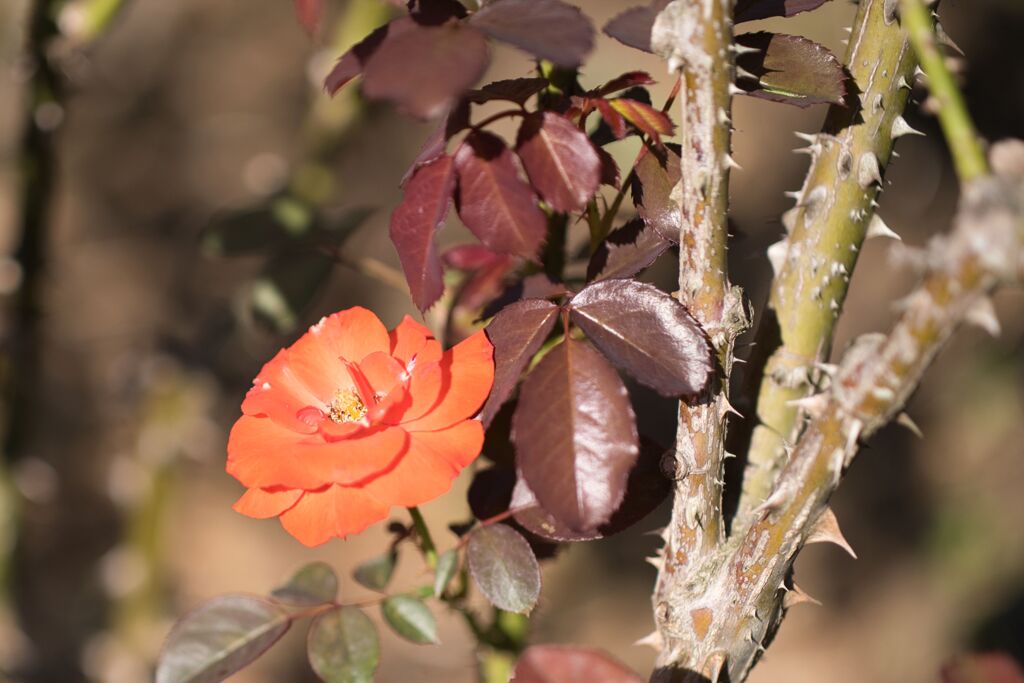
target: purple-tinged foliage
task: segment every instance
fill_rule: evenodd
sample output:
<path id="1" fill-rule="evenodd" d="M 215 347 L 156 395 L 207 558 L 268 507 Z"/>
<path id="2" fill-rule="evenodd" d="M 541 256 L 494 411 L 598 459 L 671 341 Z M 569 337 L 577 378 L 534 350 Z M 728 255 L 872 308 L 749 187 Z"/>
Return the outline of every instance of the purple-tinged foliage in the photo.
<path id="1" fill-rule="evenodd" d="M 598 352 L 586 343 L 568 339 L 550 350 L 524 380 L 513 420 L 512 438 L 516 447 L 517 463 L 523 477 L 543 508 L 562 524 L 574 531 L 591 530 L 606 523 L 622 501 L 629 473 L 636 461 L 639 449 L 634 413 L 625 387 L 618 374 Z"/>
<path id="2" fill-rule="evenodd" d="M 590 284 L 569 302 L 570 318 L 606 356 L 640 382 L 669 397 L 692 396 L 702 391 L 710 379 L 713 367 L 711 347 L 703 330 L 682 304 L 666 293 L 653 286 L 631 280 L 613 279 Z"/>

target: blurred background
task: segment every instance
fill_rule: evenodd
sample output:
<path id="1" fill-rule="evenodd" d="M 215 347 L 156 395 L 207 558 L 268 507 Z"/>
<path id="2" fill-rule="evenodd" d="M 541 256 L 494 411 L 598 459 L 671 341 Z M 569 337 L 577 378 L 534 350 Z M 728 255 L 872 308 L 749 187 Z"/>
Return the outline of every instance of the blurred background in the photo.
<path id="1" fill-rule="evenodd" d="M 359 101 L 355 88 L 329 101 L 316 84 L 341 49 L 387 19 L 387 5 L 377 0 L 335 0 L 321 40 L 312 43 L 296 24 L 289 0 L 73 0 L 53 3 L 56 35 L 44 47 L 67 88 L 52 91 L 26 48 L 37 1 L 0 0 L 0 433 L 4 444 L 0 491 L 0 681 L 140 683 L 151 679 L 151 665 L 172 619 L 204 599 L 226 592 L 266 592 L 301 564 L 320 558 L 343 572 L 345 601 L 368 595 L 347 576 L 352 567 L 385 548 L 383 528 L 312 550 L 301 547 L 274 522 L 244 519 L 229 508 L 243 489 L 224 472 L 226 435 L 252 378 L 273 352 L 322 315 L 356 304 L 372 307 L 390 327 L 412 310 L 386 232 L 388 214 L 399 198 L 398 182 L 431 127 Z M 938 360 L 908 410 L 925 437 L 890 426 L 860 455 L 835 499 L 835 509 L 859 561 L 830 546 L 812 546 L 797 561 L 797 581 L 824 605 L 793 610 L 752 681 L 936 682 L 941 664 L 960 652 L 997 649 L 1024 656 L 1024 293 L 1000 293 L 1001 337 L 965 329 Z M 545 569 L 545 590 L 533 621 L 535 642 L 573 642 L 603 647 L 641 672 L 650 671 L 653 651 L 631 644 L 653 629 L 649 600 L 655 572 L 645 561 L 668 514 L 664 507 L 622 537 L 565 548 Z M 733 274 L 761 307 L 768 269 L 764 251 L 782 232 L 778 219 L 807 167 L 792 131 L 816 131 L 825 113 L 740 97 L 735 104 L 735 141 Z M 1024 135 L 1024 5 L 1017 0 L 950 0 L 942 4 L 943 26 L 965 53 L 966 95 L 981 130 L 989 139 Z M 947 229 L 957 198 L 956 182 L 936 122 L 913 107 L 907 119 L 929 135 L 900 140 L 879 213 L 912 247 Z M 892 304 L 915 280 L 900 243 L 882 239 L 866 244 L 840 326 L 838 350 L 860 332 L 885 329 L 894 317 Z M 473 681 L 472 641 L 459 619 L 440 613 L 442 647 L 415 647 L 384 631 L 380 682 Z M 659 61 L 601 36 L 581 78 L 590 87 L 626 70 L 645 69 L 661 80 L 653 99 L 663 101 L 669 82 Z M 856 6 L 838 0 L 798 19 L 744 25 L 807 35 L 839 52 Z M 295 628 L 284 643 L 234 679 L 242 683 L 315 680 L 303 658 L 303 629 Z M 444 525 L 467 519 L 465 474 L 451 494 L 423 508 L 443 549 L 455 543 Z M 524 54 L 498 46 L 489 78 L 528 76 L 533 66 Z M 632 3 L 621 0 L 585 0 L 582 7 L 598 26 Z M 419 558 L 406 551 L 394 585 L 407 585 L 423 570 Z M 673 425 L 671 405 L 641 415 L 644 425 Z M 51 168 L 47 136 L 25 136 L 26 116 L 55 135 Z M 625 141 L 609 147 L 623 166 L 631 161 L 637 143 Z M 463 242 L 467 234 L 453 220 L 445 240 Z M 650 276 L 671 287 L 670 263 Z M 345 242 L 340 256 L 323 247 Z"/>

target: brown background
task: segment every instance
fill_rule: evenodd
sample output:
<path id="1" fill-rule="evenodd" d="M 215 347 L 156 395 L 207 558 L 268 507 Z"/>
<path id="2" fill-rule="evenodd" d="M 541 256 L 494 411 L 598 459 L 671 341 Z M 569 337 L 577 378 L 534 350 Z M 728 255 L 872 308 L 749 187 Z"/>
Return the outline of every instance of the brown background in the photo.
<path id="1" fill-rule="evenodd" d="M 0 680 L 125 683 L 149 681 L 149 667 L 171 618 L 204 599 L 226 591 L 264 592 L 301 563 L 322 558 L 343 572 L 382 548 L 382 529 L 311 551 L 297 544 L 275 524 L 236 516 L 228 507 L 242 489 L 223 472 L 225 438 L 250 379 L 274 350 L 295 338 L 260 330 L 242 311 L 261 257 L 211 261 L 200 254 L 199 234 L 217 212 L 260 204 L 300 164 L 308 142 L 307 111 L 350 105 L 326 102 L 309 80 L 334 54 L 319 54 L 295 25 L 287 0 L 135 0 L 101 41 L 66 58 L 72 89 L 59 142 L 59 183 L 54 202 L 52 246 L 43 279 L 42 364 L 29 441 L 9 471 L 21 510 L 16 544 L 6 552 L 10 598 L 0 623 Z M 1020 291 L 997 297 L 1004 332 L 997 340 L 968 329 L 943 354 L 909 409 L 926 438 L 895 427 L 884 430 L 860 456 L 834 502 L 859 561 L 832 547 L 812 546 L 797 563 L 799 583 L 825 605 L 794 610 L 752 681 L 933 682 L 943 660 L 966 649 L 1000 647 L 1024 656 L 1024 314 Z M 652 651 L 630 644 L 652 629 L 649 598 L 655 571 L 644 562 L 667 515 L 663 509 L 619 539 L 570 547 L 545 568 L 545 588 L 534 622 L 536 642 L 575 642 L 604 647 L 642 672 L 652 666 Z M 759 304 L 767 267 L 763 249 L 781 233 L 777 218 L 789 205 L 782 192 L 798 187 L 807 162 L 792 131 L 814 131 L 825 114 L 739 97 L 735 107 L 736 141 L 733 271 Z M 1024 134 L 1023 7 L 1017 0 L 943 2 L 945 27 L 967 54 L 967 97 L 983 133 L 991 138 Z M 375 106 L 350 128 L 328 165 L 333 177 L 329 205 L 380 207 L 350 244 L 351 251 L 398 265 L 386 236 L 387 215 L 398 197 L 397 182 L 429 128 Z M 908 118 L 929 137 L 902 139 L 880 213 L 910 246 L 947 229 L 958 191 L 936 123 L 915 110 Z M 0 304 L 11 290 L 9 263 L 19 205 L 16 145 L 21 116 L 19 66 L 25 0 L 1 0 L 0 13 Z M 838 349 L 859 332 L 884 329 L 893 317 L 892 303 L 915 279 L 895 242 L 875 239 L 865 247 L 840 328 Z M 459 620 L 441 614 L 443 648 L 415 647 L 384 633 L 380 682 L 470 681 L 474 677 L 471 644 Z M 374 308 L 390 327 L 411 309 L 406 295 L 339 267 L 302 322 L 357 303 Z M 856 7 L 839 0 L 794 21 L 750 24 L 808 35 L 838 50 Z M 314 680 L 302 660 L 300 628 L 236 681 L 247 683 Z M 645 69 L 667 82 L 659 62 L 601 36 L 583 82 L 594 85 L 624 70 Z M 444 548 L 453 540 L 441 533 L 448 521 L 465 518 L 464 476 L 450 495 L 424 508 Z M 491 76 L 527 75 L 532 65 L 520 52 L 500 47 Z M 598 25 L 628 4 L 593 0 L 583 6 Z M 406 552 L 395 586 L 410 585 L 422 571 L 418 558 Z M 344 575 L 345 599 L 367 594 Z M 620 142 L 615 154 L 625 163 L 636 150 Z M 641 417 L 657 424 L 664 412 Z"/>

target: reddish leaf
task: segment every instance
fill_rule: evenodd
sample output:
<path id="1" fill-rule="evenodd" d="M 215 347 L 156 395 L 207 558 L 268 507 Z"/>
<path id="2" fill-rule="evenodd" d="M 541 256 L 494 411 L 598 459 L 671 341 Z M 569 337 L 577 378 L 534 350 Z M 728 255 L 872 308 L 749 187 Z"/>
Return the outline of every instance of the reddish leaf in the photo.
<path id="1" fill-rule="evenodd" d="M 551 350 L 530 373 L 521 387 L 518 406 L 513 419 L 512 439 L 516 447 L 518 464 L 523 477 L 543 508 L 562 524 L 575 531 L 591 530 L 607 522 L 622 501 L 629 473 L 636 461 L 639 449 L 634 415 L 625 386 L 616 371 L 588 344 L 568 339 Z"/>
<path id="2" fill-rule="evenodd" d="M 436 234 L 446 219 L 455 186 L 454 162 L 451 156 L 444 155 L 417 170 L 406 185 L 402 201 L 395 209 L 391 217 L 389 233 L 398 253 L 415 305 L 424 312 L 443 295 L 443 270 L 436 243 Z"/>
<path id="3" fill-rule="evenodd" d="M 1024 683 L 1024 671 L 1021 667 L 1011 656 L 1001 653 L 984 653 L 960 657 L 944 666 L 942 670 L 942 683 Z"/>
<path id="4" fill-rule="evenodd" d="M 570 121 L 561 115 L 551 112 L 537 112 L 526 117 L 519 130 L 516 150 L 533 185 L 545 201 L 556 211 L 567 212 L 583 209 L 599 188 L 601 172 L 601 162 L 593 145 L 585 134 Z"/>
<path id="5" fill-rule="evenodd" d="M 500 609 L 518 613 L 529 613 L 536 603 L 541 589 L 541 578 L 537 560 L 527 541 L 515 530 L 503 523 L 479 528 L 471 534 L 467 549 L 467 563 L 472 577 L 488 601 Z"/>
<path id="6" fill-rule="evenodd" d="M 469 127 L 469 119 L 468 104 L 463 101 L 455 106 L 424 142 L 416 157 L 401 179 L 400 186 L 404 186 L 415 171 L 419 168 L 435 160 L 445 153 L 448 140 L 462 130 Z"/>
<path id="7" fill-rule="evenodd" d="M 456 298 L 455 305 L 473 310 L 478 309 L 496 297 L 501 291 L 505 277 L 518 261 L 514 256 L 494 252 L 480 245 L 463 245 L 453 248 L 444 254 L 443 261 L 448 266 L 471 273 L 470 277 L 461 285 Z"/>
<path id="8" fill-rule="evenodd" d="M 324 5 L 323 0 L 294 0 L 294 7 L 296 15 L 299 21 L 305 29 L 311 35 L 315 35 L 318 31 L 323 15 Z"/>
<path id="9" fill-rule="evenodd" d="M 522 373 L 550 334 L 557 321 L 560 308 L 551 302 L 541 299 L 527 299 L 507 306 L 498 313 L 485 330 L 494 348 L 495 371 L 493 388 L 481 412 L 481 419 L 485 426 L 489 425 L 504 402 L 511 396 Z"/>
<path id="10" fill-rule="evenodd" d="M 408 3 L 410 16 L 421 25 L 435 26 L 440 25 L 452 19 L 464 19 L 468 14 L 466 8 L 456 0 L 414 0 Z"/>
<path id="11" fill-rule="evenodd" d="M 478 90 L 472 90 L 467 93 L 467 99 L 477 105 L 496 100 L 510 101 L 522 105 L 531 97 L 548 86 L 548 80 L 544 78 L 518 78 L 498 81 L 486 85 Z"/>
<path id="12" fill-rule="evenodd" d="M 365 38 L 343 54 L 325 80 L 324 87 L 327 93 L 333 97 L 341 88 L 354 78 L 362 73 L 370 57 L 378 50 L 385 39 L 393 31 L 397 33 L 408 27 L 408 23 L 392 22 L 374 30 Z"/>
<path id="13" fill-rule="evenodd" d="M 778 16 L 792 16 L 799 13 L 814 10 L 830 0 L 737 0 L 734 12 L 734 22 L 738 23 Z"/>
<path id="14" fill-rule="evenodd" d="M 607 523 L 593 530 L 575 531 L 562 524 L 537 504 L 536 498 L 521 476 L 516 483 L 509 506 L 514 509 L 527 508 L 513 517 L 526 531 L 548 540 L 558 542 L 573 542 L 597 540 L 619 533 L 638 523 L 666 499 L 671 490 L 671 483 L 662 470 L 662 459 L 667 451 L 654 443 L 641 439 L 641 452 L 636 465 L 630 472 L 623 500 Z"/>
<path id="15" fill-rule="evenodd" d="M 737 79 L 737 85 L 751 96 L 803 107 L 823 103 L 842 104 L 846 93 L 846 73 L 841 63 L 831 51 L 821 45 L 804 37 L 760 32 L 738 36 L 736 40 L 739 44 L 758 51 L 742 54 L 737 58 L 738 65 L 755 76 Z"/>
<path id="16" fill-rule="evenodd" d="M 513 674 L 514 683 L 644 683 L 645 679 L 618 662 L 602 651 L 573 646 L 537 645 L 528 648 L 519 659 Z"/>
<path id="17" fill-rule="evenodd" d="M 501 139 L 489 133 L 477 131 L 469 135 L 457 151 L 455 159 L 459 182 L 457 201 L 458 212 L 466 226 L 488 247 L 495 250 L 535 259 L 546 234 L 546 217 L 537 205 L 537 200 L 531 187 L 521 179 L 513 155 Z"/>
<path id="18" fill-rule="evenodd" d="M 368 98 L 392 101 L 413 115 L 422 118 L 434 117 L 449 109 L 458 97 L 480 78 L 487 66 L 489 59 L 486 40 L 480 32 L 470 26 L 455 21 L 439 26 L 423 26 L 406 16 L 391 23 L 392 28 L 383 42 L 365 64 L 363 90 Z"/>
<path id="19" fill-rule="evenodd" d="M 603 97 L 614 92 L 638 86 L 650 85 L 656 83 L 653 79 L 647 72 L 639 71 L 631 71 L 611 80 L 599 87 L 587 93 L 594 97 Z"/>
<path id="20" fill-rule="evenodd" d="M 599 157 L 601 165 L 600 182 L 603 184 L 609 185 L 615 188 L 619 188 L 620 174 L 620 170 L 613 157 L 604 149 L 600 147 L 595 147 L 597 153 Z"/>
<path id="21" fill-rule="evenodd" d="M 535 273 L 509 285 L 501 295 L 490 303 L 481 314 L 481 318 L 485 319 L 493 316 L 506 307 L 514 302 L 526 299 L 549 299 L 562 297 L 569 293 L 564 283 L 556 282 L 543 273 Z"/>
<path id="22" fill-rule="evenodd" d="M 650 5 L 631 8 L 622 12 L 610 20 L 603 29 L 604 33 L 624 44 L 647 52 L 651 52 L 650 38 L 654 22 L 657 16 L 670 0 L 653 0 Z"/>
<path id="23" fill-rule="evenodd" d="M 612 108 L 633 125 L 656 141 L 660 141 L 660 135 L 671 135 L 675 128 L 671 120 L 667 115 L 648 104 L 631 99 L 623 98 L 617 98 L 608 101 Z"/>
<path id="24" fill-rule="evenodd" d="M 678 191 L 681 180 L 681 161 L 679 155 L 670 147 L 656 152 L 645 149 L 635 167 L 634 172 L 633 196 L 639 214 L 646 224 L 651 227 L 665 239 L 677 243 L 679 239 L 681 227 L 681 208 Z"/>
<path id="25" fill-rule="evenodd" d="M 493 0 L 472 16 L 469 22 L 494 38 L 511 44 L 541 59 L 546 59 L 560 66 L 571 68 L 579 66 L 593 45 L 594 31 L 590 22 L 578 9 L 559 0 Z"/>
<path id="26" fill-rule="evenodd" d="M 606 100 L 597 98 L 594 102 L 603 119 L 608 125 L 616 139 L 621 139 L 627 135 L 627 130 L 626 122 L 622 115 Z"/>
<path id="27" fill-rule="evenodd" d="M 618 278 L 629 278 L 650 266 L 663 253 L 670 248 L 671 243 L 640 219 L 634 219 L 608 235 L 594 252 L 588 265 L 587 277 L 588 281 Z"/>
<path id="28" fill-rule="evenodd" d="M 570 301 L 570 315 L 572 320 L 605 355 L 642 383 L 669 397 L 692 396 L 702 391 L 710 379 L 713 367 L 710 343 L 700 325 L 676 299 L 651 285 L 630 280 L 615 279 L 598 282 L 586 287 Z"/>
<path id="29" fill-rule="evenodd" d="M 475 244 L 464 244 L 455 246 L 447 250 L 443 256 L 444 265 L 460 270 L 469 272 L 490 266 L 497 262 L 506 260 L 507 256 L 493 251 L 481 245 Z"/>

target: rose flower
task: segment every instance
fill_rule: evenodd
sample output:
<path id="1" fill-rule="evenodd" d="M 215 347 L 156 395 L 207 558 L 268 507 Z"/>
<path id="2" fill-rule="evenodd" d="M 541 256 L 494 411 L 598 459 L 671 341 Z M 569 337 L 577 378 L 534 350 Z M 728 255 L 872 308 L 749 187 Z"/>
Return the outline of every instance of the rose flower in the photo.
<path id="1" fill-rule="evenodd" d="M 473 418 L 490 392 L 494 376 L 493 347 L 481 331 L 445 352 L 427 329 L 407 316 L 391 334 L 373 313 L 358 306 L 324 318 L 287 349 L 282 350 L 262 368 L 241 406 L 242 414 L 231 430 L 228 445 L 227 471 L 249 489 L 233 506 L 236 511 L 254 518 L 278 517 L 285 529 L 307 547 L 359 532 L 388 516 L 391 506 L 414 507 L 447 492 L 458 473 L 479 455 L 483 442 L 483 426 Z"/>

